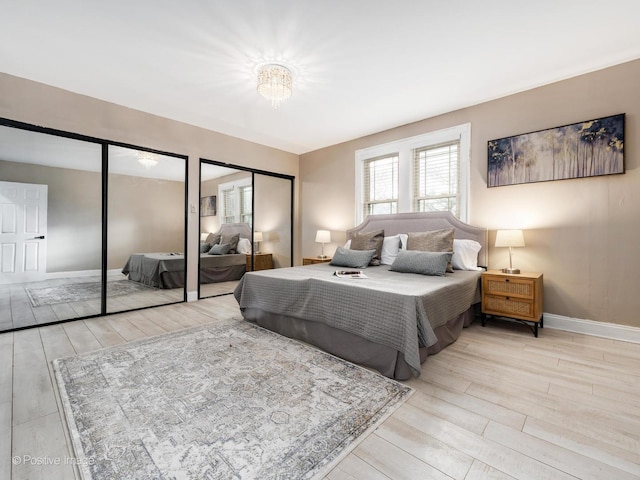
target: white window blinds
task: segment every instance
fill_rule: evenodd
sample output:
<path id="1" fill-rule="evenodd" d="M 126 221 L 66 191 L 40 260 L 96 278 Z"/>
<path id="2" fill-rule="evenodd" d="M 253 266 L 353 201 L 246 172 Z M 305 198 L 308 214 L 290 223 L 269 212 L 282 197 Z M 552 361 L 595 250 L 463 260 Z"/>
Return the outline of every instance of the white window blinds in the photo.
<path id="1" fill-rule="evenodd" d="M 240 199 L 240 207 L 239 212 L 240 218 L 240 222 L 247 223 L 251 226 L 252 216 L 252 185 L 242 186 L 238 188 L 238 191 Z"/>
<path id="2" fill-rule="evenodd" d="M 362 196 L 363 218 L 370 214 L 384 214 L 397 213 L 398 195 L 398 155 L 391 155 L 364 160 L 362 164 L 363 170 L 362 174 L 363 182 L 362 180 L 363 189 Z"/>
<path id="3" fill-rule="evenodd" d="M 460 141 L 456 141 L 443 144 L 420 148 L 413 150 L 413 210 L 422 212 L 429 211 L 450 211 L 453 215 L 458 216 L 459 206 L 459 172 L 460 168 L 459 161 Z"/>
<path id="4" fill-rule="evenodd" d="M 247 223 L 252 226 L 252 191 L 251 178 L 250 178 L 219 185 L 219 195 L 221 199 L 220 208 L 221 223 Z"/>
<path id="5" fill-rule="evenodd" d="M 356 223 L 360 223 L 370 214 L 380 214 L 422 211 L 450 211 L 455 216 L 463 221 L 468 221 L 468 213 L 471 124 L 463 124 L 387 143 L 360 149 L 355 152 L 356 172 L 355 179 Z"/>
<path id="6" fill-rule="evenodd" d="M 235 190 L 236 189 L 232 188 L 222 190 L 222 212 L 224 212 L 222 219 L 222 223 L 235 223 Z"/>

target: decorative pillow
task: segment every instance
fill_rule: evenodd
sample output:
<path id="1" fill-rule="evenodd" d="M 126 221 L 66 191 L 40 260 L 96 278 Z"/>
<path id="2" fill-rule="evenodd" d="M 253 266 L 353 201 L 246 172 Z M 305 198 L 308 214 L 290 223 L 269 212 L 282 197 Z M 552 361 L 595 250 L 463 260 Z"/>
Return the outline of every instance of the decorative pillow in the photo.
<path id="1" fill-rule="evenodd" d="M 231 235 L 227 234 L 223 234 L 220 239 L 220 243 L 223 244 L 227 243 L 230 245 L 230 249 L 228 253 L 235 254 L 236 252 L 239 240 L 239 234 L 235 234 Z"/>
<path id="2" fill-rule="evenodd" d="M 423 232 L 413 232 L 408 234 L 407 246 L 407 250 L 413 250 L 435 252 L 453 252 L 454 227 L 449 229 L 445 229 Z M 447 272 L 454 272 L 450 262 L 447 268 Z"/>
<path id="3" fill-rule="evenodd" d="M 226 243 L 222 243 L 224 244 L 217 244 L 212 246 L 208 253 L 210 255 L 222 255 L 230 253 L 230 244 Z"/>
<path id="4" fill-rule="evenodd" d="M 454 269 L 463 270 L 482 270 L 477 264 L 478 254 L 481 249 L 481 244 L 474 240 L 466 239 L 454 239 L 453 244 L 453 254 L 451 262 Z"/>
<path id="5" fill-rule="evenodd" d="M 395 236 L 384 237 L 381 254 L 381 264 L 386 265 L 391 265 L 395 259 L 400 249 L 401 242 L 400 235 L 393 235 Z"/>
<path id="6" fill-rule="evenodd" d="M 370 262 L 370 265 L 377 266 L 381 264 L 381 254 L 384 237 L 384 230 L 377 231 L 357 234 L 351 238 L 350 250 L 359 250 L 361 251 L 374 250 L 374 255 Z"/>
<path id="7" fill-rule="evenodd" d="M 209 233 L 205 241 L 205 243 L 207 243 L 213 246 L 214 245 L 220 243 L 220 234 L 216 233 Z"/>
<path id="8" fill-rule="evenodd" d="M 201 243 L 200 246 L 200 253 L 206 253 L 210 250 L 213 245 L 208 243 Z"/>
<path id="9" fill-rule="evenodd" d="M 339 246 L 335 252 L 329 265 L 356 268 L 366 268 L 370 263 L 376 251 L 374 250 L 360 250 L 346 249 Z"/>
<path id="10" fill-rule="evenodd" d="M 401 249 L 389 270 L 405 273 L 413 273 L 434 276 L 444 276 L 447 271 L 447 266 L 451 259 L 453 253 L 445 252 L 433 252 L 410 250 L 405 251 Z"/>
<path id="11" fill-rule="evenodd" d="M 252 252 L 251 243 L 249 239 L 245 238 L 240 238 L 238 242 L 238 244 L 236 248 L 237 253 L 240 253 L 249 254 Z"/>
<path id="12" fill-rule="evenodd" d="M 408 234 L 406 234 L 400 233 L 402 234 L 398 234 L 400 238 L 400 244 L 401 242 L 400 249 L 407 250 Z"/>

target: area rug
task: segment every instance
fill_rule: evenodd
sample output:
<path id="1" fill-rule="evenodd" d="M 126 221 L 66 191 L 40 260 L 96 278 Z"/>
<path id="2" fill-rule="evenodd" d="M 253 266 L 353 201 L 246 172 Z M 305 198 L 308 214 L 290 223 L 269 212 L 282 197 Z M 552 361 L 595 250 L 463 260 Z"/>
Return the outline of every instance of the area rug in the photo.
<path id="1" fill-rule="evenodd" d="M 65 359 L 54 360 L 56 377 L 78 465 L 83 478 L 96 480 L 118 478 L 159 479 L 320 479 L 363 438 L 405 401 L 414 392 L 411 388 L 296 341 L 268 331 L 242 320 L 233 320 L 225 323 L 180 331 Z"/>
<path id="2" fill-rule="evenodd" d="M 27 293 L 33 306 L 36 307 L 55 304 L 83 301 L 100 298 L 102 290 L 102 282 L 88 282 L 86 283 L 76 283 L 50 287 L 36 288 L 26 288 Z M 107 287 L 107 297 L 126 295 L 144 291 L 152 290 L 152 288 L 137 282 L 127 280 L 109 281 Z"/>

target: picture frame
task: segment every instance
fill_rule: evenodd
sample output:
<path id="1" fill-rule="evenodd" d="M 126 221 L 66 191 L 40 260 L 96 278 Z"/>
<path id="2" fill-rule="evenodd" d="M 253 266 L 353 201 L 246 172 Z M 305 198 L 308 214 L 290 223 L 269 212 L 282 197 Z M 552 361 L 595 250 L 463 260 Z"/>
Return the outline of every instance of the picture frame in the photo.
<path id="1" fill-rule="evenodd" d="M 493 140 L 487 141 L 487 188 L 491 187 L 619 174 L 625 173 L 624 150 L 624 135 L 625 113 L 610 116 Z"/>
<path id="2" fill-rule="evenodd" d="M 216 205 L 216 196 L 211 196 L 201 197 L 200 202 L 200 217 L 212 216 L 217 216 Z"/>

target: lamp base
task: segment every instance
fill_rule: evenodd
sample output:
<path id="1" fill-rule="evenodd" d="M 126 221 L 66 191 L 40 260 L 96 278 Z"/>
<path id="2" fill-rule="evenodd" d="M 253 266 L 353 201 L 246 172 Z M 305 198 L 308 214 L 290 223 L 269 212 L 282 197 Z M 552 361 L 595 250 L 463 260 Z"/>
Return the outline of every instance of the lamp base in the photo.
<path id="1" fill-rule="evenodd" d="M 321 259 L 326 259 L 329 257 L 326 255 L 318 255 L 318 257 L 316 258 Z"/>
<path id="2" fill-rule="evenodd" d="M 520 269 L 508 268 L 502 268 L 501 271 L 502 273 L 515 274 L 519 274 L 521 273 Z"/>

